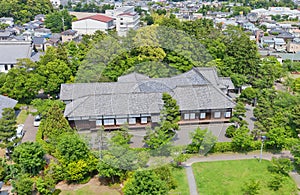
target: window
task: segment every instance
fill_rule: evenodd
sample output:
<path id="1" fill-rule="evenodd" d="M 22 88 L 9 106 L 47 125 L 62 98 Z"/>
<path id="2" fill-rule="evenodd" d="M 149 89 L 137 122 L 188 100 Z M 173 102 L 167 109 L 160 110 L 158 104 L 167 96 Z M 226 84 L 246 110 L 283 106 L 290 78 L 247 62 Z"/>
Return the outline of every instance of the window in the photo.
<path id="1" fill-rule="evenodd" d="M 121 125 L 127 123 L 127 119 L 125 118 L 121 118 L 123 119 L 116 119 L 116 123 L 117 125 Z"/>
<path id="2" fill-rule="evenodd" d="M 96 126 L 101 126 L 102 124 L 102 120 L 96 120 Z"/>
<path id="3" fill-rule="evenodd" d="M 189 114 L 185 113 L 187 114 L 184 114 L 184 120 L 189 120 Z"/>
<path id="4" fill-rule="evenodd" d="M 200 119 L 205 119 L 206 117 L 206 113 L 200 113 Z"/>
<path id="5" fill-rule="evenodd" d="M 148 122 L 148 121 L 147 117 L 142 117 L 141 120 L 141 124 L 147 124 Z"/>
<path id="6" fill-rule="evenodd" d="M 104 119 L 104 125 L 114 125 L 115 124 L 114 119 Z"/>
<path id="7" fill-rule="evenodd" d="M 120 25 L 123 25 L 123 23 L 120 23 Z"/>
<path id="8" fill-rule="evenodd" d="M 195 113 L 190 113 L 190 118 L 191 120 L 196 118 Z"/>
<path id="9" fill-rule="evenodd" d="M 221 118 L 221 112 L 214 112 L 214 118 Z"/>
<path id="10" fill-rule="evenodd" d="M 231 113 L 232 112 L 228 111 L 226 112 L 225 113 L 225 118 L 230 118 L 231 117 Z"/>
<path id="11" fill-rule="evenodd" d="M 129 118 L 129 124 L 136 124 L 136 118 Z"/>
<path id="12" fill-rule="evenodd" d="M 5 64 L 4 66 L 6 71 L 8 70 L 8 65 Z"/>
<path id="13" fill-rule="evenodd" d="M 123 20 L 123 18 L 120 18 L 120 20 Z"/>

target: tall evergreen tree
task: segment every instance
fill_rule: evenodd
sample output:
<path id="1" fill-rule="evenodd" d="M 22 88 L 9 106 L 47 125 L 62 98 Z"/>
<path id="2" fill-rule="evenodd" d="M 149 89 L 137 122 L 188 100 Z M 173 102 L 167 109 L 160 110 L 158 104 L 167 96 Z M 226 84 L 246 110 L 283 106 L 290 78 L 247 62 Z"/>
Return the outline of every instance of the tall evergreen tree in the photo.
<path id="1" fill-rule="evenodd" d="M 6 146 L 10 145 L 10 142 L 7 140 L 9 139 L 16 135 L 16 118 L 15 114 L 14 109 L 10 108 L 6 108 L 4 109 L 3 110 L 2 117 L 0 120 L 0 141 L 1 139 L 4 145 L 1 146 Z"/>
<path id="2" fill-rule="evenodd" d="M 39 128 L 39 131 L 42 131 L 43 136 L 44 140 L 45 138 L 56 139 L 63 133 L 72 131 L 71 127 L 69 126 L 68 122 L 64 117 L 61 110 L 58 105 L 54 104 L 53 107 L 50 108 L 46 116 L 46 118 L 41 121 L 41 124 Z"/>

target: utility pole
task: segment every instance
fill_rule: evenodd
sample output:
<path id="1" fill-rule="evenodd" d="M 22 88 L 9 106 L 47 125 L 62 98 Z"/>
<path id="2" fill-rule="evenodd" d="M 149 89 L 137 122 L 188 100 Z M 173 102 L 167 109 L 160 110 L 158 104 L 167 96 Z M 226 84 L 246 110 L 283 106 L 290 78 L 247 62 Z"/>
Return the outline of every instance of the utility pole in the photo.
<path id="1" fill-rule="evenodd" d="M 65 24 L 64 26 L 65 20 L 64 22 L 64 17 L 62 15 L 62 23 L 63 31 L 65 31 Z"/>

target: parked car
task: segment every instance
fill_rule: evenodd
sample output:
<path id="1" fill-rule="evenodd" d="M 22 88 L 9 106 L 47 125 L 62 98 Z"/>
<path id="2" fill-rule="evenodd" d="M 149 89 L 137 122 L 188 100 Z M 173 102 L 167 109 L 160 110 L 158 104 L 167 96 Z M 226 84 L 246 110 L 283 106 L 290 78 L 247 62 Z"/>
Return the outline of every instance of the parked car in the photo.
<path id="1" fill-rule="evenodd" d="M 38 127 L 40 124 L 41 120 L 41 116 L 39 115 L 37 115 L 34 119 L 34 125 L 33 123 L 34 127 Z"/>
<path id="2" fill-rule="evenodd" d="M 16 136 L 18 138 L 22 138 L 24 135 L 24 124 L 20 124 L 19 126 L 18 124 Z"/>

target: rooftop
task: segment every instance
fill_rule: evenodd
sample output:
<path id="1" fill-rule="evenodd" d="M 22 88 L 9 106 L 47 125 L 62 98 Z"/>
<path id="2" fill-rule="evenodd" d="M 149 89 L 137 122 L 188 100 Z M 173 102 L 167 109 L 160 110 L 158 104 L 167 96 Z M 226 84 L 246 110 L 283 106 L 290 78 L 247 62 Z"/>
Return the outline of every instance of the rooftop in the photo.
<path id="1" fill-rule="evenodd" d="M 97 15 L 90 16 L 82 18 L 76 21 L 87 20 L 85 19 L 90 19 L 103 22 L 107 22 L 106 23 L 111 21 L 115 19 L 112 18 L 104 15 L 97 14 Z"/>

